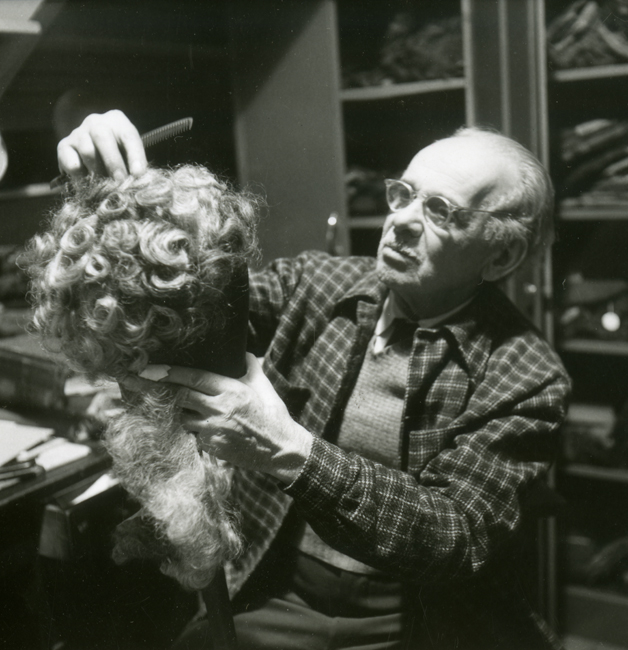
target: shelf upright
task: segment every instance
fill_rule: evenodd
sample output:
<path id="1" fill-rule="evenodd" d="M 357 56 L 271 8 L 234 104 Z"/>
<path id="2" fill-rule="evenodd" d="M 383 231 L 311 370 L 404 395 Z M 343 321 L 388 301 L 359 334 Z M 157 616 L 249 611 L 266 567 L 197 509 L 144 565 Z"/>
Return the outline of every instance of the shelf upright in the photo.
<path id="1" fill-rule="evenodd" d="M 580 643 L 610 644 L 614 647 L 628 647 L 628 595 L 610 578 L 613 569 L 608 559 L 628 536 L 628 519 L 623 513 L 628 510 L 628 460 L 609 454 L 607 466 L 585 448 L 581 458 L 564 460 L 557 475 L 558 488 L 567 505 L 565 515 L 562 519 L 559 546 L 562 560 L 558 581 L 558 595 L 560 628 L 570 647 Z M 628 96 L 628 63 L 609 65 L 553 70 L 547 80 L 550 94 L 549 113 L 554 151 L 552 173 L 559 191 L 557 218 L 560 236 L 554 257 L 554 301 L 556 310 L 567 309 L 562 303 L 568 276 L 585 267 L 585 279 L 614 280 L 588 256 L 592 243 L 605 233 L 628 237 L 628 196 L 602 202 L 592 194 L 580 193 L 565 195 L 563 184 L 565 169 L 561 156 L 559 134 L 589 120 L 620 119 Z M 572 377 L 574 386 L 573 404 L 597 414 L 599 420 L 588 425 L 614 437 L 616 433 L 617 419 L 628 400 L 628 341 L 607 332 L 597 338 L 563 334 L 560 314 L 557 314 L 557 347 Z M 619 239 L 615 237 L 617 248 L 609 247 L 602 255 L 605 268 L 620 269 L 624 263 Z M 579 423 L 568 420 L 565 431 L 565 444 L 575 444 Z M 547 0 L 548 9 L 557 14 L 567 7 L 566 3 Z M 608 574 L 606 579 L 594 569 L 606 561 Z M 594 272 L 594 278 L 586 276 L 587 272 Z M 609 424 L 609 413 L 614 415 Z"/>

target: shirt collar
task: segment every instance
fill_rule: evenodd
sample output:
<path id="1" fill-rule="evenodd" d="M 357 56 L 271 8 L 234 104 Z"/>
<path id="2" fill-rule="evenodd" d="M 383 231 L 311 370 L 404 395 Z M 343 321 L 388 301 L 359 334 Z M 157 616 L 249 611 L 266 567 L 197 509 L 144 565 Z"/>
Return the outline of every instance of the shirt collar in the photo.
<path id="1" fill-rule="evenodd" d="M 495 310 L 495 298 L 493 294 L 502 294 L 500 290 L 492 287 L 490 283 L 484 283 L 476 295 L 469 301 L 457 307 L 452 311 L 437 317 L 438 322 L 429 324 L 432 319 L 427 319 L 418 323 L 420 327 L 434 327 L 446 320 L 443 326 L 447 328 L 455 338 L 463 358 L 470 368 L 481 367 L 482 361 L 490 348 L 490 341 L 484 339 L 478 330 L 480 321 L 485 321 Z M 363 300 L 376 306 L 384 303 L 389 293 L 388 288 L 380 281 L 376 271 L 372 268 L 363 275 L 356 283 L 336 304 L 333 314 L 346 313 L 352 313 L 355 317 L 355 311 L 358 301 Z M 504 297 L 497 299 L 497 304 L 502 300 L 508 300 Z"/>
<path id="2" fill-rule="evenodd" d="M 379 336 L 398 318 L 417 322 L 417 327 L 428 328 L 432 328 L 446 321 L 453 316 L 464 309 L 467 305 L 471 303 L 475 296 L 472 297 L 450 310 L 446 312 L 431 318 L 417 320 L 409 317 L 397 300 L 394 293 L 389 291 L 385 301 L 381 315 L 376 326 L 375 334 Z"/>

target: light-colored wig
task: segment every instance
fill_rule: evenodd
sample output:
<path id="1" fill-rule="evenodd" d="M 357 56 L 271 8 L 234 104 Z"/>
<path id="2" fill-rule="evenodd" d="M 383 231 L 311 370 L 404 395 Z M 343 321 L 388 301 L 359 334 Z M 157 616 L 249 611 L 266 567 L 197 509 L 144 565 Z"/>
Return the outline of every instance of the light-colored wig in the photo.
<path id="1" fill-rule="evenodd" d="M 487 216 L 483 223 L 484 234 L 491 242 L 508 244 L 517 239 L 527 242 L 528 255 L 536 254 L 554 242 L 554 189 L 548 172 L 534 154 L 518 142 L 493 130 L 476 127 L 464 127 L 454 133 L 453 138 L 476 138 L 485 146 L 513 163 L 518 181 L 512 192 L 480 207 L 484 209 L 509 213 L 513 216 L 507 217 L 501 215 Z"/>
<path id="2" fill-rule="evenodd" d="M 78 183 L 51 220 L 47 230 L 30 241 L 24 261 L 31 278 L 31 298 L 35 308 L 34 327 L 47 347 L 62 351 L 74 368 L 93 379 L 105 377 L 119 380 L 130 373 L 140 373 L 156 354 L 184 348 L 202 337 L 223 336 L 228 304 L 224 292 L 235 275 L 256 251 L 257 200 L 234 191 L 201 166 L 186 165 L 172 170 L 149 169 L 144 175 L 119 181 L 91 176 Z M 152 390 L 126 396 L 125 410 L 109 422 L 104 438 L 122 485 L 142 506 L 134 524 L 123 523 L 113 557 L 122 560 L 137 556 L 158 558 L 163 572 L 175 577 L 186 587 L 200 589 L 210 582 L 216 569 L 240 551 L 240 538 L 228 504 L 229 470 L 198 449 L 196 438 L 181 427 L 174 392 L 158 382 Z"/>
<path id="3" fill-rule="evenodd" d="M 165 348 L 182 347 L 209 329 L 220 329 L 224 322 L 225 303 L 221 295 L 235 267 L 255 251 L 255 227 L 257 212 L 254 199 L 231 190 L 203 167 L 187 165 L 173 170 L 151 169 L 139 177 L 129 177 L 121 183 L 109 178 L 87 178 L 54 216 L 47 232 L 32 239 L 27 259 L 32 280 L 31 294 L 35 307 L 34 323 L 46 346 L 60 349 L 75 368 L 91 377 L 108 376 L 117 380 L 130 372 L 137 373 L 144 369 L 152 353 Z"/>

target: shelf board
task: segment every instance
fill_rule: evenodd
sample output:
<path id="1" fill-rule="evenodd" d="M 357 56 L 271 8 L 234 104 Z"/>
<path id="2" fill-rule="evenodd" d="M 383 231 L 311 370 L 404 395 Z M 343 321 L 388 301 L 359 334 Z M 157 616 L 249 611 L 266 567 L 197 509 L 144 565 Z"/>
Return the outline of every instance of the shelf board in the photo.
<path id="1" fill-rule="evenodd" d="M 624 341 L 604 341 L 584 339 L 574 339 L 560 344 L 560 350 L 566 352 L 571 352 L 595 354 L 607 355 L 628 356 L 628 342 Z"/>
<path id="2" fill-rule="evenodd" d="M 560 82 L 580 81 L 602 79 L 617 77 L 628 76 L 628 64 L 615 64 L 611 65 L 597 66 L 560 70 L 554 71 L 552 75 L 553 79 Z"/>
<path id="3" fill-rule="evenodd" d="M 570 464 L 562 468 L 561 472 L 569 476 L 607 481 L 612 481 L 620 483 L 628 483 L 628 469 L 620 468 L 615 468 L 601 467 L 584 464 Z"/>
<path id="4" fill-rule="evenodd" d="M 608 220 L 628 220 L 628 203 L 624 204 L 606 205 L 575 205 L 559 206 L 558 214 L 560 219 L 566 221 Z"/>
<path id="5" fill-rule="evenodd" d="M 390 84 L 379 86 L 354 88 L 350 88 L 341 90 L 340 95 L 342 101 L 368 101 L 389 99 L 399 97 L 455 90 L 464 90 L 466 87 L 466 80 L 462 78 L 445 79 L 421 81 L 399 84 Z"/>
<path id="6" fill-rule="evenodd" d="M 354 216 L 348 218 L 348 226 L 350 230 L 382 228 L 386 218 L 385 216 Z"/>
<path id="7" fill-rule="evenodd" d="M 3 37 L 16 35 L 35 36 L 39 36 L 41 32 L 41 26 L 39 22 L 31 20 L 15 20 L 4 17 L 0 18 L 0 33 Z"/>
<path id="8" fill-rule="evenodd" d="M 0 190 L 0 201 L 34 198 L 44 196 L 54 196 L 61 193 L 61 188 L 51 189 L 49 183 L 36 183 L 13 189 Z"/>
<path id="9" fill-rule="evenodd" d="M 626 646 L 619 646 L 614 644 L 602 643 L 596 640 L 568 634 L 562 639 L 565 649 L 566 650 L 626 650 Z"/>
<path id="10" fill-rule="evenodd" d="M 599 645 L 593 646 L 599 648 L 606 648 L 610 645 L 624 648 L 628 647 L 628 629 L 626 622 L 628 615 L 628 596 L 608 590 L 598 589 L 577 585 L 567 585 L 564 591 L 564 629 L 570 635 L 598 641 Z"/>

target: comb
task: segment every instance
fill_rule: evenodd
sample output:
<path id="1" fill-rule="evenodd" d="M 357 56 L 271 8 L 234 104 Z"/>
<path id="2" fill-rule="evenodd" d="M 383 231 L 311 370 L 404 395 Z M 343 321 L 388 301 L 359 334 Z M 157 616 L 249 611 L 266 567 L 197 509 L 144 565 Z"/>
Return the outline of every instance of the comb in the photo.
<path id="1" fill-rule="evenodd" d="M 141 135 L 141 139 L 145 148 L 148 148 L 168 139 L 181 134 L 192 129 L 193 122 L 193 118 L 187 117 L 162 126 L 147 132 Z M 54 178 L 49 185 L 52 190 L 65 184 L 69 179 L 68 175 L 64 173 Z"/>
<path id="2" fill-rule="evenodd" d="M 187 131 L 191 130 L 193 123 L 193 118 L 189 117 L 178 120 L 145 133 L 141 137 L 144 147 L 147 148 L 159 143 L 165 140 L 176 136 Z"/>

